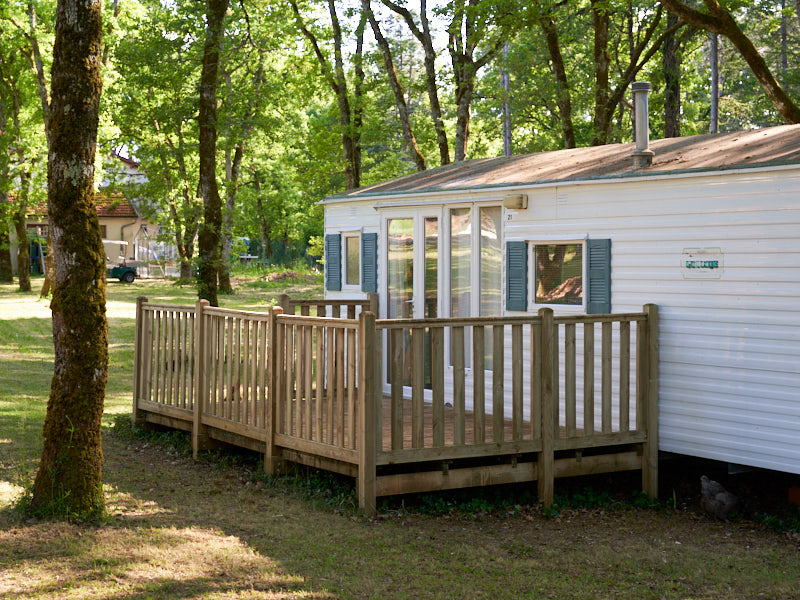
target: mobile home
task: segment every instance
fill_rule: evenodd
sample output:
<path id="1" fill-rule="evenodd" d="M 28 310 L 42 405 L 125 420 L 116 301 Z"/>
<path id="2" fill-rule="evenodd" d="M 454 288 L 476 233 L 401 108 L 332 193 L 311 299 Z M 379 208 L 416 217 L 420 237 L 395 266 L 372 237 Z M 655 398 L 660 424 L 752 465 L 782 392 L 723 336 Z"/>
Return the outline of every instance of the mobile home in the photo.
<path id="1" fill-rule="evenodd" d="M 461 162 L 324 198 L 326 294 L 328 300 L 358 299 L 376 291 L 379 298 L 379 319 L 527 315 L 547 306 L 558 315 L 634 312 L 649 302 L 659 306 L 659 448 L 663 451 L 800 474 L 800 125 L 724 134 L 678 138 L 623 144 Z M 383 339 L 383 386 L 387 388 L 387 341 Z M 487 387 L 492 376 L 490 354 L 485 366 Z M 616 340 L 614 354 L 624 351 Z"/>

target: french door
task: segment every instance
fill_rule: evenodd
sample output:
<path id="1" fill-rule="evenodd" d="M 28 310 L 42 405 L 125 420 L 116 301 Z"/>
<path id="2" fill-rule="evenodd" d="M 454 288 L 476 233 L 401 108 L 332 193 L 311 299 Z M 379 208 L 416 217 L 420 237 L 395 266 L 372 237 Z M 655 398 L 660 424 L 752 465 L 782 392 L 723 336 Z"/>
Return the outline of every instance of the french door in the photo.
<path id="1" fill-rule="evenodd" d="M 440 317 L 497 316 L 501 314 L 501 229 L 502 207 L 472 204 L 464 206 L 404 210 L 385 214 L 384 221 L 386 245 L 385 253 L 386 277 L 384 302 L 387 318 L 433 318 Z M 411 362 L 410 340 L 403 340 L 402 379 L 405 386 L 410 385 Z M 430 388 L 430 353 L 429 334 L 426 330 L 424 338 L 425 387 Z M 471 327 L 465 331 L 465 352 L 464 363 L 471 378 L 472 354 Z M 484 365 L 487 370 L 492 370 L 491 335 L 484 350 Z M 388 340 L 386 339 L 384 360 L 387 383 L 389 379 Z M 444 340 L 450 355 L 445 364 L 453 365 L 448 331 Z"/>
<path id="2" fill-rule="evenodd" d="M 440 228 L 440 212 L 416 210 L 397 216 L 388 216 L 385 221 L 386 233 L 386 255 L 387 275 L 386 296 L 387 318 L 435 318 L 439 316 Z M 402 378 L 404 385 L 410 385 L 411 360 L 410 353 L 410 340 L 403 340 L 403 369 Z M 430 360 L 428 335 L 426 331 L 424 342 L 425 387 L 430 388 Z"/>

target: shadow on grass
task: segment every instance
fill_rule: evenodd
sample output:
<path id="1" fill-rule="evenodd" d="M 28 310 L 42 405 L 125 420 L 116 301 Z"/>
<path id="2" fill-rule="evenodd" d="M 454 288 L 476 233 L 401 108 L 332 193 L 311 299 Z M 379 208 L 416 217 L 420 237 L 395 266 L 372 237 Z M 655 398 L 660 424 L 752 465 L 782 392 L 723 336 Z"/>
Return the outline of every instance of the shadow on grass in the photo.
<path id="1" fill-rule="evenodd" d="M 183 529 L 151 527 L 91 528 L 61 523 L 42 524 L 17 527 L 4 545 L 10 556 L 0 554 L 5 573 L 13 578 L 17 574 L 24 574 L 13 587 L 4 585 L 5 578 L 0 575 L 0 593 L 4 599 L 39 597 L 60 597 L 68 590 L 93 599 L 212 598 L 296 598 L 304 583 L 302 579 L 284 573 L 271 561 L 253 552 L 239 541 L 211 529 L 187 528 Z M 326 594 L 303 593 L 304 598 L 326 598 Z"/>

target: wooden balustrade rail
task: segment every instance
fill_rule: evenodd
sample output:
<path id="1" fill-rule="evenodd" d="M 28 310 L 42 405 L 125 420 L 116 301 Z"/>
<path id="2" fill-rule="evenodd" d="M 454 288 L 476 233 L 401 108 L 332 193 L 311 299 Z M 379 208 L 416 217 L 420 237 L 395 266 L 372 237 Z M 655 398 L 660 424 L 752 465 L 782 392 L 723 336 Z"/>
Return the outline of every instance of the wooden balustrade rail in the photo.
<path id="1" fill-rule="evenodd" d="M 642 468 L 644 490 L 653 497 L 657 492 L 658 307 L 647 304 L 643 312 L 608 315 L 554 316 L 550 308 L 525 317 L 375 320 L 375 296 L 363 301 L 289 300 L 265 313 L 215 308 L 200 300 L 194 308 L 152 304 L 141 298 L 137 300 L 133 421 L 140 425 L 148 420 L 191 430 L 195 455 L 214 438 L 264 450 L 266 472 L 274 473 L 285 458 L 357 476 L 360 506 L 374 512 L 376 495 L 471 485 L 483 480 L 478 470 L 491 470 L 491 482 L 537 480 L 541 502 L 552 503 L 554 477 L 622 468 Z M 490 457 L 512 461 L 504 466 L 468 467 L 448 479 L 448 461 Z M 444 465 L 438 475 L 428 471 L 378 477 L 384 465 L 438 463 Z M 621 447 L 619 454 L 580 459 L 584 449 Z M 536 457 L 525 469 L 515 471 L 518 458 Z M 573 452 L 577 463 L 556 459 L 556 453 Z"/>

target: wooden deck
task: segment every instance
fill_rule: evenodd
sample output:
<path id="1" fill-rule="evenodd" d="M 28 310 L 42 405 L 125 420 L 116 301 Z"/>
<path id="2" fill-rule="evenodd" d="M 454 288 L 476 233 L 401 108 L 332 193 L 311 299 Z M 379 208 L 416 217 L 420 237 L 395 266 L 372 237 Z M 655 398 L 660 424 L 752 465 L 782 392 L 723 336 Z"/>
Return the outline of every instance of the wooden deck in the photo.
<path id="1" fill-rule="evenodd" d="M 554 479 L 558 477 L 641 468 L 644 488 L 651 497 L 657 493 L 657 309 L 649 304 L 642 313 L 555 318 L 549 309 L 529 317 L 375 321 L 374 298 L 366 301 L 330 303 L 321 300 L 294 304 L 305 314 L 293 315 L 291 304 L 262 313 L 212 308 L 200 301 L 195 307 L 158 306 L 140 298 L 137 307 L 133 420 L 136 424 L 156 423 L 191 431 L 195 453 L 217 440 L 265 452 L 265 471 L 276 474 L 287 460 L 356 477 L 360 506 L 373 513 L 377 496 L 535 480 L 542 503 L 552 503 Z M 491 385 L 483 388 L 484 339 L 493 339 Z M 471 384 L 466 377 L 467 345 L 469 329 L 474 346 Z M 381 348 L 388 348 L 388 365 L 383 364 Z M 467 410 L 473 400 L 484 410 Z M 422 355 L 429 357 L 430 367 L 423 368 Z"/>

